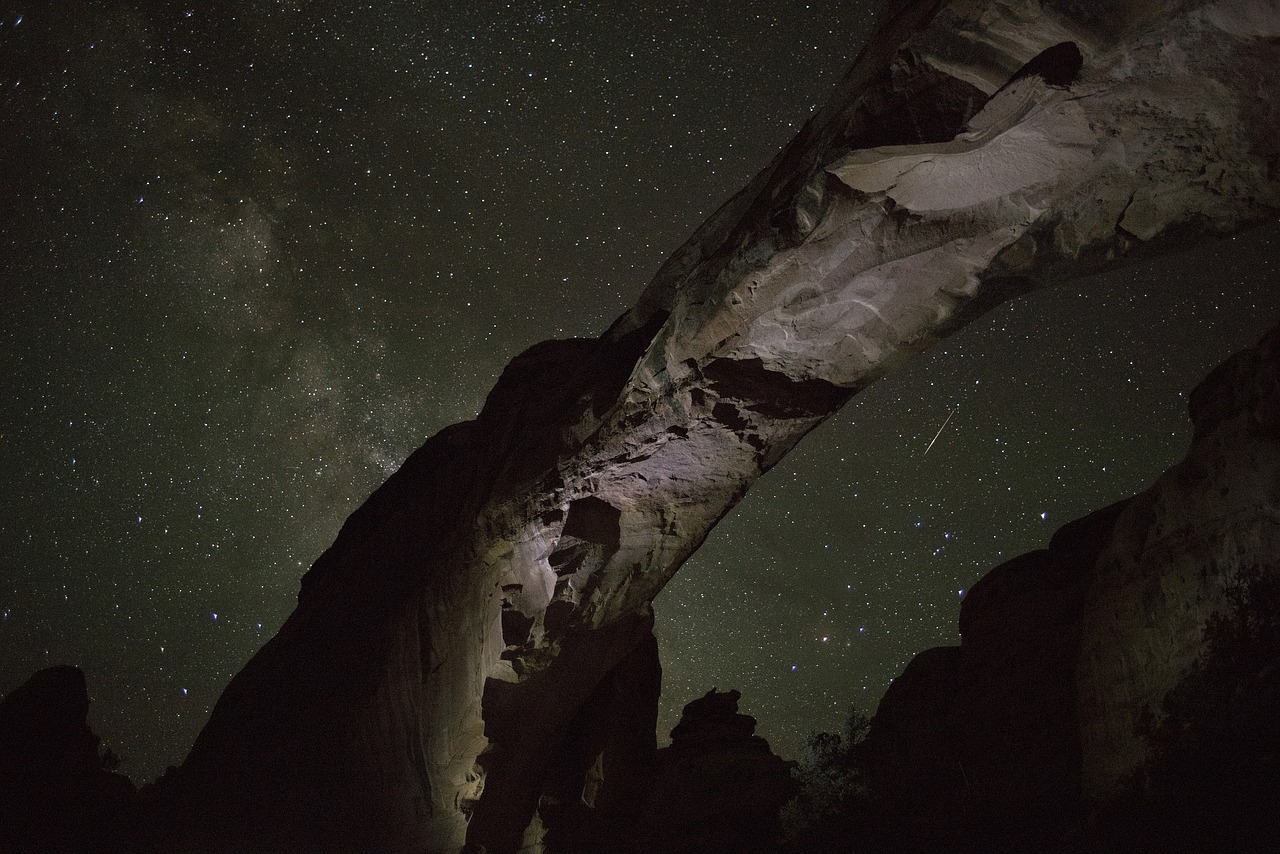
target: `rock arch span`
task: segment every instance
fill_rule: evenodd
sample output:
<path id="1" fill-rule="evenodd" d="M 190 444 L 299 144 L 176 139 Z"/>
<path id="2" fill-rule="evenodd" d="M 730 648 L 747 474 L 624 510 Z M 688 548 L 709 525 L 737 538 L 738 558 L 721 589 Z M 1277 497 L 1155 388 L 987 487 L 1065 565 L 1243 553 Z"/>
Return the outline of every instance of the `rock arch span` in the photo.
<path id="1" fill-rule="evenodd" d="M 602 687 L 653 675 L 650 601 L 758 476 L 860 389 L 1005 298 L 1202 237 L 1228 234 L 1274 216 L 1280 207 L 1280 10 L 1270 0 L 1134 0 L 1104 8 L 1066 0 L 891 2 L 878 31 L 830 100 L 756 179 L 712 216 L 662 267 L 636 305 L 597 339 L 540 343 L 511 361 L 475 420 L 449 427 L 428 441 L 356 512 L 303 580 L 298 607 L 280 631 L 231 682 L 185 763 L 149 793 L 150 809 L 172 850 L 457 851 L 468 841 L 494 852 L 516 850 L 546 785 L 571 785 L 593 749 L 606 769 L 624 767 L 645 723 L 615 711 L 584 723 L 583 708 L 600 709 Z"/>

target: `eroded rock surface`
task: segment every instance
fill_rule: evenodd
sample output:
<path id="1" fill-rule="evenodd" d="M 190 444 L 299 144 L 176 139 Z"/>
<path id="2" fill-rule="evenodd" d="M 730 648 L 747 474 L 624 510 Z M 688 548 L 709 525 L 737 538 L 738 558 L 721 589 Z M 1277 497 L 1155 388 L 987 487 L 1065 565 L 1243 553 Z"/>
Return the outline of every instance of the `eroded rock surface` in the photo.
<path id="1" fill-rule="evenodd" d="M 607 679 L 649 641 L 649 602 L 755 479 L 858 390 L 1006 297 L 1184 241 L 1238 230 L 1280 209 L 1277 104 L 1280 70 L 1267 1 L 1129 2 L 1098 9 L 1068 0 L 893 3 L 875 37 L 824 107 L 754 181 L 712 216 L 660 270 L 637 304 L 598 339 L 538 344 L 511 362 L 477 418 L 434 436 L 356 512 L 304 579 L 296 612 L 228 687 L 183 767 L 149 795 L 171 850 L 457 851 L 466 840 L 495 854 L 519 849 L 548 785 L 563 791 L 576 722 Z"/>

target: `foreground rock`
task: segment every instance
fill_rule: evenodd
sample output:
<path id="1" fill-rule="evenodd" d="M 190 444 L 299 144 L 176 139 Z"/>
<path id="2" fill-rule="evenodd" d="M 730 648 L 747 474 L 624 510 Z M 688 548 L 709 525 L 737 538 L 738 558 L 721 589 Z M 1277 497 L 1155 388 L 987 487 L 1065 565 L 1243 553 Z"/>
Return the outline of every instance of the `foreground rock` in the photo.
<path id="1" fill-rule="evenodd" d="M 535 850 L 581 854 L 718 854 L 769 854 L 777 850 L 779 809 L 796 793 L 791 764 L 774 754 L 765 740 L 754 734 L 756 719 L 738 712 L 739 691 L 711 692 L 685 705 L 680 721 L 671 733 L 671 746 L 650 751 L 628 769 L 595 775 L 586 792 L 577 792 L 571 801 L 550 805 L 545 797 L 538 812 L 552 825 Z M 617 797 L 619 785 L 626 787 L 625 797 Z M 604 795 L 612 787 L 614 797 Z"/>
<path id="2" fill-rule="evenodd" d="M 134 787 L 125 776 L 105 770 L 98 754 L 99 740 L 87 724 L 89 702 L 84 674 L 76 667 L 60 666 L 42 670 L 0 700 L 0 851 L 16 854 L 79 854 L 85 852 L 140 854 L 151 850 L 144 838 L 140 803 Z"/>
<path id="3" fill-rule="evenodd" d="M 774 852 L 779 832 L 777 816 L 780 807 L 796 793 L 790 765 L 775 755 L 763 739 L 754 735 L 756 719 L 737 713 L 738 691 L 717 694 L 714 690 L 685 707 L 681 721 L 672 732 L 672 745 L 659 752 L 659 771 L 637 830 L 637 851 L 668 852 L 735 852 L 741 854 Z"/>
<path id="4" fill-rule="evenodd" d="M 637 304 L 598 339 L 538 344 L 511 362 L 476 420 L 446 429 L 423 446 L 357 511 L 305 578 L 294 615 L 229 685 L 183 766 L 148 795 L 153 817 L 170 851 L 458 851 L 465 841 L 496 854 L 520 848 L 545 796 L 587 790 L 589 769 L 627 763 L 637 724 L 616 703 L 596 725 L 621 735 L 600 747 L 599 762 L 583 763 L 577 729 L 607 684 L 617 686 L 650 639 L 650 601 L 756 478 L 858 390 L 1008 296 L 1199 237 L 1229 233 L 1274 215 L 1280 204 L 1280 60 L 1273 4 L 1259 0 L 1110 3 L 1104 11 L 1068 0 L 894 2 L 875 37 L 824 108 L 751 184 L 723 207 L 664 265 Z M 1123 671 L 1099 659 L 1096 685 L 1113 685 Z"/>
<path id="5" fill-rule="evenodd" d="M 840 832 L 861 836 L 862 850 L 1213 851 L 1280 850 L 1280 818 L 1274 809 L 1280 786 L 1280 334 L 1279 328 L 1211 373 L 1190 397 L 1195 437 L 1187 457 L 1143 493 L 1058 530 L 1047 549 L 1025 555 L 990 571 L 965 597 L 960 616 L 961 646 L 932 649 L 915 658 L 884 696 L 858 758 L 875 793 L 875 821 Z"/>
<path id="6" fill-rule="evenodd" d="M 681 719 L 671 734 L 672 744 L 658 752 L 657 773 L 634 829 L 630 848 L 614 847 L 610 850 L 678 854 L 701 852 L 733 852 L 737 854 L 767 854 L 776 850 L 779 808 L 796 793 L 790 765 L 774 754 L 765 740 L 754 734 L 756 719 L 738 712 L 739 691 L 719 693 L 714 690 L 685 706 Z"/>

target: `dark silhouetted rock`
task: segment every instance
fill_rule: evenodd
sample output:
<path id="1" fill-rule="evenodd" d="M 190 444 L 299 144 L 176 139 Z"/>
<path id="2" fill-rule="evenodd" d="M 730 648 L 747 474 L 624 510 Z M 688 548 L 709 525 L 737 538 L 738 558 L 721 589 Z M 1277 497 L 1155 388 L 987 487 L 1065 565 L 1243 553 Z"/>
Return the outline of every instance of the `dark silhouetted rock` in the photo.
<path id="1" fill-rule="evenodd" d="M 777 811 L 796 791 L 789 764 L 774 754 L 766 741 L 754 734 L 756 719 L 738 712 L 739 691 L 711 692 L 687 705 L 669 746 L 658 751 L 654 742 L 658 695 L 656 682 L 651 678 L 657 663 L 656 644 L 603 683 L 608 688 L 584 708 L 574 745 L 591 745 L 567 753 L 579 758 L 560 779 L 569 785 L 547 786 L 538 810 L 538 828 L 526 835 L 524 850 L 584 854 L 659 854 L 681 852 L 772 852 L 778 837 Z M 653 690 L 635 694 L 635 685 L 651 685 Z"/>
<path id="2" fill-rule="evenodd" d="M 671 732 L 672 744 L 658 752 L 658 772 L 627 847 L 611 849 L 662 854 L 705 852 L 771 852 L 776 850 L 779 831 L 777 812 L 797 791 L 791 772 L 792 766 L 773 753 L 766 740 L 754 734 L 756 719 L 738 712 L 739 691 L 718 692 L 713 690 L 686 705 L 680 721 Z"/>
<path id="3" fill-rule="evenodd" d="M 98 753 L 99 740 L 87 724 L 89 702 L 84 674 L 77 668 L 63 665 L 42 670 L 0 700 L 0 850 L 10 854 L 136 854 L 151 850 L 143 838 L 139 799 L 129 779 L 104 769 Z"/>
<path id="4" fill-rule="evenodd" d="M 867 768 L 878 811 L 877 826 L 864 828 L 864 850 L 1260 851 L 1280 848 L 1280 820 L 1274 807 L 1280 791 L 1280 327 L 1212 372 L 1191 395 L 1194 441 L 1185 459 L 1160 477 L 1149 490 L 1059 529 L 1046 549 L 1011 560 L 982 577 L 961 603 L 961 646 L 932 649 L 916 657 L 883 697 L 859 759 Z"/>
<path id="5" fill-rule="evenodd" d="M 1089 570 L 1123 505 L 1115 505 L 1058 530 L 1048 548 L 1018 557 L 989 572 L 965 594 L 960 615 L 961 647 L 938 647 L 916 656 L 890 687 L 879 705 L 866 746 L 871 782 L 884 821 L 899 830 L 893 844 L 915 851 L 938 845 L 994 845 L 993 850 L 1030 850 L 1071 833 L 1081 815 L 1080 762 L 1075 685 L 1081 607 Z"/>

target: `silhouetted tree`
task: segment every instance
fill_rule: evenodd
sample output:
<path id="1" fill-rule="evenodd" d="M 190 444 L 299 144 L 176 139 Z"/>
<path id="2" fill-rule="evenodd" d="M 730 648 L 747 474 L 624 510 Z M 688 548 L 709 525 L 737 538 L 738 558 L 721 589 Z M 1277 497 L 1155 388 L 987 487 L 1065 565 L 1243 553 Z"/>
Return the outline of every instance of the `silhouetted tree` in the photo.
<path id="1" fill-rule="evenodd" d="M 823 837 L 834 831 L 833 824 L 842 826 L 865 813 L 870 797 L 858 746 L 864 741 L 870 725 L 870 717 L 855 707 L 850 710 L 842 733 L 814 732 L 807 740 L 805 753 L 793 773 L 800 787 L 797 795 L 782 808 L 780 815 L 784 840 L 795 842 L 814 836 Z"/>

